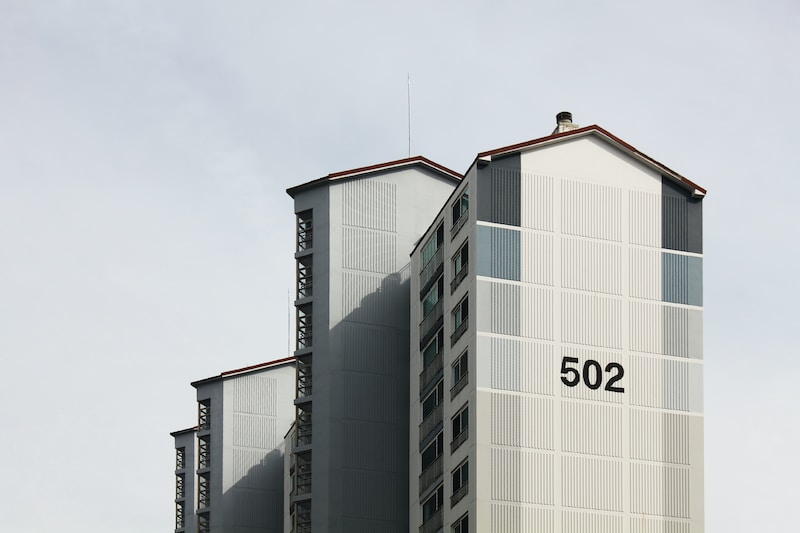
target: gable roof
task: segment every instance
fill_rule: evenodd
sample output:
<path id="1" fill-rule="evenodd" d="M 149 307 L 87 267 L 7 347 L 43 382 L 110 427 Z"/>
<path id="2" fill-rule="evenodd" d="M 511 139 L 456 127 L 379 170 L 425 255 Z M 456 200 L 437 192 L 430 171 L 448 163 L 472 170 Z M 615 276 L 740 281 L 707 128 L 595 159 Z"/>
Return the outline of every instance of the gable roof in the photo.
<path id="1" fill-rule="evenodd" d="M 692 192 L 693 196 L 700 197 L 705 196 L 707 190 L 649 156 L 597 125 L 591 125 L 572 130 L 547 136 L 516 144 L 484 152 L 478 154 L 473 164 L 479 161 L 491 161 L 494 156 L 502 156 L 520 152 L 530 148 L 545 146 L 587 136 L 596 136 L 661 174 L 671 178 Z"/>
<path id="2" fill-rule="evenodd" d="M 431 170 L 443 177 L 459 183 L 463 177 L 462 175 L 422 156 L 412 157 L 354 169 L 332 173 L 320 178 L 287 189 L 287 192 L 293 199 L 298 192 L 306 190 L 310 188 L 337 181 L 341 181 L 388 170 L 413 167 L 418 166 Z"/>
<path id="3" fill-rule="evenodd" d="M 289 357 L 232 370 L 222 372 L 218 375 L 192 382 L 191 385 L 196 388 L 197 386 L 211 382 L 249 373 L 263 370 L 274 367 L 278 367 L 295 362 L 295 356 Z"/>

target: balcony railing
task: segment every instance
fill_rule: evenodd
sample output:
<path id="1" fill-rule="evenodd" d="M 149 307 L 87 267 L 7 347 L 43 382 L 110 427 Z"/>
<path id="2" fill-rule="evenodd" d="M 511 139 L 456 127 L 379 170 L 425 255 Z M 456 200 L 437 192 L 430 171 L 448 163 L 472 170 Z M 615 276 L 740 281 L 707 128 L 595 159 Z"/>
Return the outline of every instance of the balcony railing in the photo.
<path id="1" fill-rule="evenodd" d="M 468 427 L 465 427 L 459 434 L 455 436 L 450 446 L 451 450 L 452 454 L 461 444 L 467 440 L 468 436 Z"/>
<path id="2" fill-rule="evenodd" d="M 455 506 L 455 504 L 463 498 L 468 492 L 468 481 L 462 484 L 460 488 L 457 489 L 451 497 L 451 507 Z"/>
<path id="3" fill-rule="evenodd" d="M 452 387 L 450 393 L 451 391 L 451 401 L 468 383 L 469 374 L 465 372 L 460 378 Z"/>
<path id="4" fill-rule="evenodd" d="M 423 370 L 420 374 L 420 391 L 424 390 L 429 383 L 442 371 L 443 365 L 443 357 L 440 352 Z"/>
<path id="5" fill-rule="evenodd" d="M 443 516 L 442 511 L 443 510 L 439 509 L 426 521 L 422 525 L 419 529 L 419 533 L 436 533 L 442 528 L 443 524 Z"/>
<path id="6" fill-rule="evenodd" d="M 437 279 L 441 269 L 443 269 L 443 248 L 441 245 L 429 262 L 423 269 L 420 275 L 420 285 L 421 295 L 424 295 L 428 290 L 435 279 Z"/>
<path id="7" fill-rule="evenodd" d="M 451 337 L 451 346 L 455 344 L 455 343 L 464 333 L 468 328 L 469 324 L 468 317 L 464 317 L 460 324 L 456 328 Z"/>
<path id="8" fill-rule="evenodd" d="M 468 263 L 464 263 L 459 271 L 455 275 L 451 283 L 451 293 L 455 291 L 455 290 L 461 282 L 466 276 L 468 272 Z"/>
<path id="9" fill-rule="evenodd" d="M 440 403 L 432 410 L 419 426 L 420 442 L 424 441 L 427 436 L 443 421 L 443 403 Z"/>
<path id="10" fill-rule="evenodd" d="M 440 455 L 436 460 L 427 467 L 419 476 L 419 495 L 423 494 L 427 488 L 428 488 L 442 476 L 443 472 L 443 459 Z"/>
<path id="11" fill-rule="evenodd" d="M 420 344 L 422 348 L 431 338 L 438 328 L 438 325 L 443 318 L 443 301 L 441 298 L 435 305 L 434 307 L 423 320 L 420 325 Z"/>

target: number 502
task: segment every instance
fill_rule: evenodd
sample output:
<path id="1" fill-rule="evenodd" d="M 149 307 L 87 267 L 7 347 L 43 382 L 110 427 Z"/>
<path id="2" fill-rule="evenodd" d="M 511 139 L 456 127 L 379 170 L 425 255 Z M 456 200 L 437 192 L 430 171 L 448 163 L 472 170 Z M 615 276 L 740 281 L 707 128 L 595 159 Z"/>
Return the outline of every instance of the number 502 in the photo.
<path id="1" fill-rule="evenodd" d="M 580 382 L 582 377 L 585 385 L 592 390 L 597 390 L 602 386 L 603 380 L 603 369 L 597 360 L 587 359 L 583 365 L 582 372 L 577 368 L 568 365 L 578 365 L 580 359 L 573 357 L 565 357 L 562 358 L 561 371 L 561 380 L 567 387 L 576 387 Z M 612 362 L 606 365 L 604 369 L 606 373 L 612 374 L 605 385 L 605 390 L 611 392 L 624 393 L 624 388 L 615 384 L 621 380 L 624 375 L 624 369 L 620 363 Z"/>

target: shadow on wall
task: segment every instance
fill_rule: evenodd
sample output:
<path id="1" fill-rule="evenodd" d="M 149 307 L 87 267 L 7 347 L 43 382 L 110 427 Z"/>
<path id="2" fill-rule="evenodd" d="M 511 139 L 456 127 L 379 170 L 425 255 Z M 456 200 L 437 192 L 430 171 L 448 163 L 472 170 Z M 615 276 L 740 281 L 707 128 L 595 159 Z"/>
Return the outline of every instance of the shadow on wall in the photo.
<path id="1" fill-rule="evenodd" d="M 243 477 L 223 494 L 222 508 L 225 523 L 221 524 L 224 532 L 246 531 L 250 533 L 283 533 L 284 499 L 284 451 L 282 447 L 270 451 L 260 459 L 259 463 L 251 467 Z M 249 459 L 253 451 L 234 449 L 231 468 L 237 469 L 237 462 Z M 241 458 L 237 457 L 237 453 L 244 454 Z"/>

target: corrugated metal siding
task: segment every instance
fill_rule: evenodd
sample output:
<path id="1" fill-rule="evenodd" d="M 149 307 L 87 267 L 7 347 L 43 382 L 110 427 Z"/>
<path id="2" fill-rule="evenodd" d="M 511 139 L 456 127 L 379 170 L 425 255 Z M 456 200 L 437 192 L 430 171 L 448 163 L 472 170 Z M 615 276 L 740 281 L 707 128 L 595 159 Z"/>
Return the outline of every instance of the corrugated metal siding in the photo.
<path id="1" fill-rule="evenodd" d="M 658 301 L 662 300 L 661 268 L 662 268 L 661 254 L 660 250 L 633 247 L 629 247 L 629 292 L 631 297 Z"/>
<path id="2" fill-rule="evenodd" d="M 550 395 L 554 395 L 553 384 L 554 366 L 553 353 L 554 349 L 552 345 L 496 337 L 491 339 L 491 385 L 493 389 Z"/>
<path id="3" fill-rule="evenodd" d="M 406 477 L 403 473 L 378 472 L 361 469 L 343 469 L 341 473 L 342 477 L 342 487 L 359 487 L 359 497 L 342 497 L 343 515 L 348 517 L 354 529 L 345 529 L 341 531 L 373 533 L 377 531 L 395 531 L 389 522 L 401 519 L 400 513 L 402 508 L 396 505 L 397 501 L 407 497 L 407 493 L 401 493 L 399 487 L 405 484 L 399 482 L 398 476 Z M 393 524 L 395 529 L 399 525 Z M 366 527 L 373 526 L 372 530 Z M 376 523 L 379 527 L 375 528 Z"/>
<path id="4" fill-rule="evenodd" d="M 553 266 L 554 262 L 553 251 L 553 243 L 554 237 L 549 234 L 538 233 L 527 231 L 523 231 L 521 237 L 521 281 L 535 284 L 553 286 Z"/>
<path id="5" fill-rule="evenodd" d="M 595 294 L 590 295 L 564 292 L 562 296 L 562 341 L 571 343 L 612 348 L 622 348 L 622 326 L 624 318 L 623 311 L 623 300 L 608 297 Z"/>
<path id="6" fill-rule="evenodd" d="M 394 375 L 401 357 L 400 350 L 403 346 L 399 333 L 377 326 L 371 326 L 364 324 L 356 324 L 349 322 L 341 322 L 340 327 L 342 348 L 343 368 L 357 370 L 368 373 Z M 386 335 L 397 338 L 395 342 L 386 342 Z"/>
<path id="7" fill-rule="evenodd" d="M 532 532 L 548 532 L 555 531 L 554 526 L 554 517 L 555 513 L 552 509 L 503 504 L 499 503 L 492 503 L 491 508 L 491 533 Z"/>
<path id="8" fill-rule="evenodd" d="M 396 257 L 397 239 L 396 234 L 378 232 L 361 228 L 343 227 L 342 232 L 343 243 L 342 266 L 348 269 L 388 274 L 397 271 Z"/>
<path id="9" fill-rule="evenodd" d="M 571 507 L 598 510 L 623 511 L 622 491 L 623 485 L 623 461 L 604 460 L 586 457 L 574 456 L 562 456 L 562 504 L 567 507 Z"/>
<path id="10" fill-rule="evenodd" d="M 618 515 L 602 514 L 574 511 L 563 511 L 561 515 L 562 517 L 562 526 L 561 533 L 623 533 L 624 518 Z"/>
<path id="11" fill-rule="evenodd" d="M 355 180 L 342 183 L 342 205 L 343 209 L 342 220 L 344 225 L 394 232 L 396 231 L 397 215 L 396 211 L 397 199 L 396 184 L 381 182 L 374 179 L 368 180 Z"/>
<path id="12" fill-rule="evenodd" d="M 641 406 L 682 411 L 702 412 L 702 394 L 697 392 L 698 382 L 702 383 L 702 365 L 693 362 L 633 355 L 631 359 L 630 370 L 632 381 L 641 385 L 632 389 L 631 394 L 631 404 Z"/>
<path id="13" fill-rule="evenodd" d="M 661 354 L 663 348 L 662 325 L 662 305 L 655 303 L 633 301 L 629 303 L 629 317 L 630 349 L 633 351 L 655 354 Z"/>
<path id="14" fill-rule="evenodd" d="M 668 413 L 636 409 L 632 409 L 630 417 L 631 429 L 630 434 L 631 438 L 630 449 L 631 458 L 633 459 L 684 465 L 689 465 L 690 458 L 689 447 L 690 416 L 676 413 Z"/>
<path id="15" fill-rule="evenodd" d="M 702 202 L 698 199 L 692 199 L 688 192 L 665 176 L 662 180 L 662 247 L 670 249 L 696 253 L 702 253 L 703 249 L 702 242 Z"/>
<path id="16" fill-rule="evenodd" d="M 554 231 L 554 208 L 556 204 L 554 200 L 554 178 L 552 177 L 523 172 L 521 183 L 522 206 L 521 211 L 521 227 L 545 231 Z"/>
<path id="17" fill-rule="evenodd" d="M 255 413 L 272 416 L 277 416 L 277 379 L 256 375 L 238 377 L 230 382 L 232 389 L 232 408 L 234 412 L 245 413 Z"/>
<path id="18" fill-rule="evenodd" d="M 408 306 L 407 286 L 402 285 L 398 275 L 385 276 L 359 272 L 352 272 L 344 271 L 342 275 L 342 285 L 341 310 L 344 320 L 366 324 L 380 325 L 394 327 L 403 321 L 408 321 L 407 312 Z"/>
<path id="19" fill-rule="evenodd" d="M 553 418 L 554 406 L 552 399 L 508 394 L 491 393 L 492 420 L 492 444 L 517 447 L 553 450 L 554 428 L 554 422 Z"/>
<path id="20" fill-rule="evenodd" d="M 347 371 L 342 373 L 342 381 L 344 388 L 347 392 L 344 396 L 343 412 L 348 414 L 350 418 L 376 422 L 382 422 L 388 420 L 397 420 L 400 415 L 397 409 L 398 387 L 401 387 L 392 376 L 388 376 L 359 372 Z"/>
<path id="21" fill-rule="evenodd" d="M 668 520 L 656 518 L 643 517 L 632 517 L 630 520 L 630 533 L 692 533 L 691 522 L 682 522 L 674 520 Z"/>
<path id="22" fill-rule="evenodd" d="M 622 409 L 614 406 L 593 404 L 582 402 L 568 402 L 562 402 L 561 411 L 561 447 L 563 451 L 611 457 L 622 457 L 622 437 L 623 433 L 622 418 Z"/>
<path id="23" fill-rule="evenodd" d="M 521 178 L 519 154 L 493 163 L 488 167 L 480 170 L 478 175 L 477 216 L 478 220 L 508 225 L 520 226 L 521 218 L 520 214 L 521 194 Z"/>
<path id="24" fill-rule="evenodd" d="M 492 500 L 499 501 L 553 505 L 555 498 L 553 491 L 554 485 L 554 455 L 518 449 L 505 449 L 493 447 L 491 451 L 491 466 Z"/>
<path id="25" fill-rule="evenodd" d="M 520 281 L 520 232 L 516 230 L 479 225 L 476 229 L 477 253 L 477 264 L 476 273 L 483 276 Z"/>
<path id="26" fill-rule="evenodd" d="M 389 424 L 375 424 L 366 422 L 362 420 L 345 420 L 341 423 L 345 441 L 344 454 L 342 466 L 346 468 L 390 471 L 397 466 L 394 462 L 401 446 L 405 448 L 407 443 L 400 441 L 397 428 Z"/>
<path id="27" fill-rule="evenodd" d="M 662 239 L 661 224 L 661 195 L 640 191 L 629 191 L 629 220 L 628 225 L 630 244 L 661 248 Z"/>
<path id="28" fill-rule="evenodd" d="M 660 515 L 681 518 L 690 518 L 689 495 L 689 468 L 636 463 L 632 463 L 630 468 L 631 474 L 631 512 L 635 514 Z"/>
<path id="29" fill-rule="evenodd" d="M 233 429 L 232 442 L 234 446 L 240 446 L 254 448 L 271 448 L 278 443 L 278 437 L 276 429 L 276 418 L 257 414 L 246 414 L 233 412 Z"/>
<path id="30" fill-rule="evenodd" d="M 624 218 L 622 189 L 610 186 L 564 179 L 562 183 L 562 205 L 561 228 L 563 233 L 573 235 L 615 241 L 623 241 L 623 236 Z"/>
<path id="31" fill-rule="evenodd" d="M 667 253 L 662 253 L 662 287 L 663 301 L 698 306 L 702 306 L 702 257 L 690 256 Z"/>
<path id="32" fill-rule="evenodd" d="M 662 326 L 663 330 L 662 345 L 662 352 L 667 355 L 699 359 L 703 358 L 703 310 L 664 305 L 662 309 Z"/>
<path id="33" fill-rule="evenodd" d="M 622 266 L 623 254 L 622 246 L 604 242 L 570 238 L 565 238 L 561 241 L 562 257 L 562 272 L 561 277 L 562 287 L 617 295 L 621 295 L 623 291 L 623 270 Z"/>

